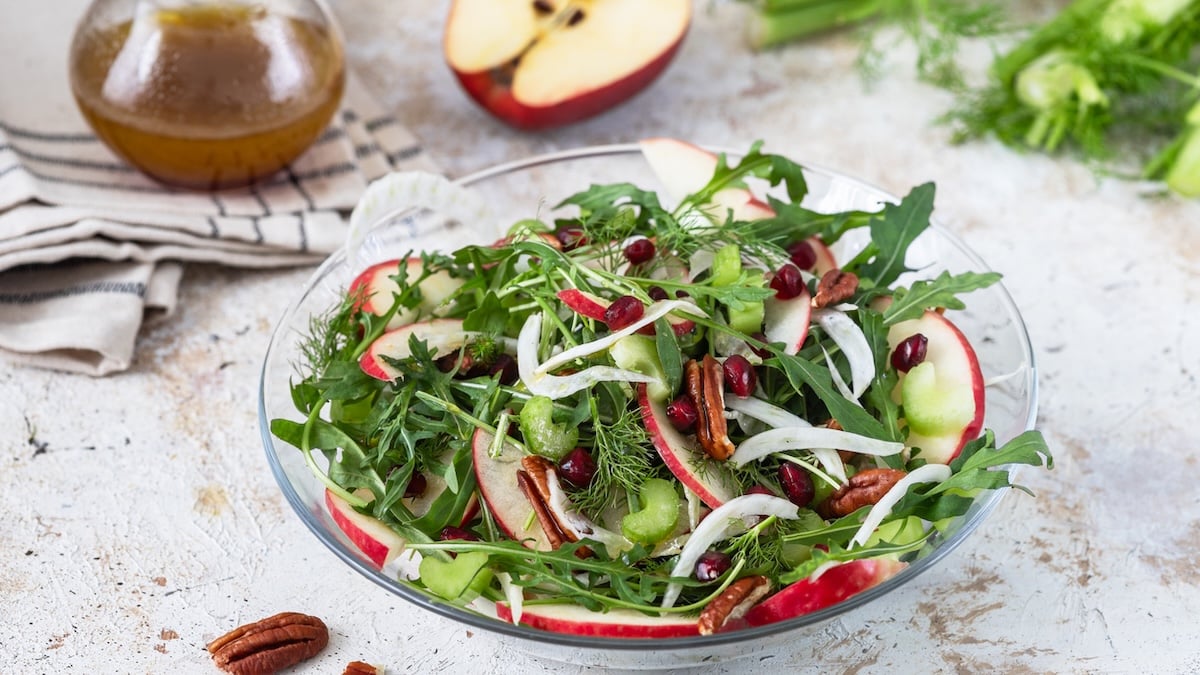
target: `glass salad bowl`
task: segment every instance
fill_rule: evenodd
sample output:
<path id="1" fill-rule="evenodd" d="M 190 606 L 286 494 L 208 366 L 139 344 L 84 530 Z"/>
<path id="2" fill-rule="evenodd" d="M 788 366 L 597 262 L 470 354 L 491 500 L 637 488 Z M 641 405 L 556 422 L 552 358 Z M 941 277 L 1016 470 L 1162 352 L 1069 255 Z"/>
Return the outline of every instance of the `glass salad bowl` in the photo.
<path id="1" fill-rule="evenodd" d="M 370 265 L 420 250 L 452 250 L 467 244 L 495 242 L 516 221 L 531 217 L 549 219 L 560 199 L 596 183 L 631 182 L 644 188 L 662 188 L 635 144 L 592 147 L 538 156 L 493 167 L 454 181 L 480 196 L 488 211 L 478 222 L 458 223 L 424 209 L 410 208 L 377 214 L 346 246 L 322 264 L 284 314 L 272 335 L 262 371 L 259 405 L 261 432 L 270 466 L 288 502 L 312 533 L 345 563 L 384 589 L 423 609 L 499 636 L 525 652 L 564 662 L 626 668 L 679 667 L 767 653 L 785 643 L 816 634 L 822 624 L 854 608 L 877 601 L 933 567 L 978 527 L 1003 496 L 1005 490 L 982 492 L 968 512 L 956 519 L 897 575 L 842 602 L 816 612 L 765 626 L 688 638 L 628 639 L 559 634 L 512 624 L 444 602 L 381 571 L 341 532 L 325 505 L 325 487 L 310 471 L 301 452 L 270 434 L 270 420 L 280 418 L 302 421 L 289 394 L 289 380 L 296 378 L 302 343 L 313 318 L 327 313 L 341 301 L 356 274 Z M 1021 316 L 1004 286 L 997 284 L 966 296 L 967 309 L 948 314 L 974 345 L 987 385 L 985 427 L 994 430 L 999 445 L 1034 426 L 1037 400 L 1033 354 Z M 833 171 L 805 165 L 809 192 L 802 205 L 817 211 L 875 210 L 897 198 Z M 988 271 L 983 261 L 957 238 L 935 224 L 909 248 L 907 263 L 913 277 L 931 277 L 943 272 Z M 838 260 L 845 260 L 866 243 L 866 233 L 856 229 L 834 245 Z"/>

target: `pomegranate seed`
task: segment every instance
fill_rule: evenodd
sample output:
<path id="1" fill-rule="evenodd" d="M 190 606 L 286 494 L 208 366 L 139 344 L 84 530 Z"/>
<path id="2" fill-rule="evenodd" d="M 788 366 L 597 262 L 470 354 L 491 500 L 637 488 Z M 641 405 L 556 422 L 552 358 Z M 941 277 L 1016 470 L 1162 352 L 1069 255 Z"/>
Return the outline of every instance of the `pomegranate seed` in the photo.
<path id="1" fill-rule="evenodd" d="M 655 245 L 648 239 L 642 238 L 632 242 L 625 247 L 623 253 L 630 263 L 637 265 L 647 262 L 654 257 L 656 250 Z"/>
<path id="2" fill-rule="evenodd" d="M 681 433 L 690 433 L 695 427 L 699 414 L 695 404 L 687 394 L 678 397 L 666 406 L 666 415 L 673 426 Z"/>
<path id="3" fill-rule="evenodd" d="M 723 364 L 723 371 L 725 384 L 737 397 L 746 398 L 752 394 L 757 383 L 757 375 L 751 363 L 743 356 L 738 353 L 727 358 Z"/>
<path id="4" fill-rule="evenodd" d="M 656 301 L 660 301 L 669 299 L 668 293 L 662 288 L 658 286 L 651 286 L 648 290 L 648 294 L 651 299 Z"/>
<path id="5" fill-rule="evenodd" d="M 519 373 L 516 360 L 511 356 L 507 354 L 500 354 L 493 363 L 489 371 L 489 375 L 494 376 L 498 374 L 500 383 L 504 385 L 511 385 L 516 383 L 519 377 Z"/>
<path id="6" fill-rule="evenodd" d="M 588 241 L 582 228 L 575 226 L 566 226 L 556 230 L 554 234 L 561 244 L 564 251 L 569 251 L 588 243 Z"/>
<path id="7" fill-rule="evenodd" d="M 694 573 L 695 577 L 698 581 L 706 583 L 716 580 L 731 567 L 731 559 L 729 555 L 715 550 L 708 550 L 700 555 L 696 563 Z"/>
<path id="8" fill-rule="evenodd" d="M 619 330 L 634 323 L 642 318 L 645 308 L 641 301 L 633 296 L 627 295 L 619 298 L 615 301 L 605 310 L 604 319 L 609 328 L 614 331 Z"/>
<path id="9" fill-rule="evenodd" d="M 811 270 L 815 265 L 817 258 L 816 252 L 812 245 L 807 241 L 802 240 L 793 243 L 788 246 L 786 250 L 790 258 L 792 263 L 802 270 Z"/>
<path id="10" fill-rule="evenodd" d="M 761 358 L 766 359 L 771 358 L 772 356 L 771 352 L 766 349 L 761 349 L 752 345 L 750 347 L 753 352 Z M 769 344 L 770 340 L 761 332 L 757 332 L 750 336 L 754 339 L 765 344 Z"/>
<path id="11" fill-rule="evenodd" d="M 590 454 L 583 448 L 577 447 L 566 454 L 558 466 L 558 470 L 563 479 L 576 488 L 582 488 L 589 485 L 597 471 L 597 464 Z"/>
<path id="12" fill-rule="evenodd" d="M 906 373 L 914 367 L 922 363 L 926 359 L 928 340 L 922 333 L 917 333 L 900 342 L 890 357 L 891 364 L 897 371 Z"/>
<path id="13" fill-rule="evenodd" d="M 770 283 L 770 287 L 776 291 L 775 298 L 782 300 L 788 300 L 799 296 L 803 287 L 803 279 L 797 266 L 789 263 L 784 265 L 777 270 Z"/>
<path id="14" fill-rule="evenodd" d="M 441 532 L 440 536 L 440 540 L 446 541 L 451 540 L 480 541 L 480 537 L 469 531 L 459 527 L 451 526 L 445 526 Z"/>
<path id="15" fill-rule="evenodd" d="M 811 477 L 805 470 L 791 463 L 784 463 L 779 467 L 778 475 L 781 486 L 789 501 L 798 506 L 805 507 L 810 504 L 814 496 L 815 488 Z"/>
<path id="16" fill-rule="evenodd" d="M 756 485 L 746 490 L 744 494 L 750 495 L 751 494 L 763 494 L 773 496 L 775 496 L 775 493 L 767 487 L 763 485 Z"/>
<path id="17" fill-rule="evenodd" d="M 427 487 L 427 480 L 424 474 L 416 471 L 411 477 L 403 495 L 404 498 L 410 498 L 419 496 L 423 494 Z"/>

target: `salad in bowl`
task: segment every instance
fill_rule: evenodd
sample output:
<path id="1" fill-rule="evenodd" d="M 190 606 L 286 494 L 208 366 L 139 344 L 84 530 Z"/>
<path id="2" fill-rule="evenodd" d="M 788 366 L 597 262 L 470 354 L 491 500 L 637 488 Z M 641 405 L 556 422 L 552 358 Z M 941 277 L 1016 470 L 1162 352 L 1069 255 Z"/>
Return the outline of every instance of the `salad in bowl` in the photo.
<path id="1" fill-rule="evenodd" d="M 929 183 L 875 210 L 817 210 L 805 204 L 809 189 L 805 168 L 756 145 L 735 160 L 674 139 L 649 139 L 639 149 L 663 187 L 659 192 L 627 182 L 598 184 L 566 196 L 543 216 L 534 205 L 499 241 L 447 251 L 413 251 L 357 269 L 332 306 L 311 320 L 289 387 L 295 414 L 269 420 L 274 439 L 294 447 L 321 486 L 332 522 L 380 574 L 455 611 L 548 633 L 606 638 L 686 638 L 754 630 L 838 607 L 932 555 L 993 492 L 1008 487 L 1014 465 L 1052 466 L 1049 449 L 1035 429 L 998 437 L 986 427 L 986 388 L 1012 374 L 983 372 L 976 347 L 954 323 L 973 293 L 999 282 L 993 272 L 910 269 L 913 250 L 928 236 L 935 188 Z M 454 185 L 442 198 L 453 212 L 471 189 Z"/>

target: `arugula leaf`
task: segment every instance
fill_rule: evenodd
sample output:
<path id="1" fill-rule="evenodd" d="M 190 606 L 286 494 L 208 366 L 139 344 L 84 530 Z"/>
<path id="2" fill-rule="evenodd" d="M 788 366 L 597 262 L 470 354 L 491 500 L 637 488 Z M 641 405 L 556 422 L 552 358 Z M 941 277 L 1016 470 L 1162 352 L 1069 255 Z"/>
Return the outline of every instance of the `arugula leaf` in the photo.
<path id="1" fill-rule="evenodd" d="M 861 407 L 843 397 L 834 387 L 831 374 L 827 368 L 799 357 L 785 354 L 781 351 L 773 351 L 774 357 L 769 363 L 775 364 L 782 368 L 794 389 L 800 393 L 805 386 L 810 387 L 827 407 L 833 418 L 848 432 L 888 440 L 899 440 L 889 436 L 884 426 Z"/>
<path id="2" fill-rule="evenodd" d="M 898 288 L 892 295 L 892 301 L 883 314 L 884 325 L 891 326 L 906 320 L 919 318 L 925 310 L 940 307 L 951 309 L 962 309 L 966 306 L 957 296 L 961 294 L 987 287 L 999 281 L 1002 275 L 994 272 L 981 273 L 969 272 L 952 275 L 946 270 L 933 279 L 914 282 L 908 289 Z"/>
<path id="3" fill-rule="evenodd" d="M 657 354 L 666 376 L 667 390 L 673 393 L 679 390 L 682 380 L 683 367 L 682 356 L 674 331 L 670 323 L 664 316 L 655 321 L 655 341 Z"/>
<path id="4" fill-rule="evenodd" d="M 875 286 L 888 287 L 903 273 L 910 270 L 905 265 L 908 246 L 929 227 L 935 195 L 934 183 L 926 183 L 915 188 L 898 204 L 887 204 L 881 213 L 870 221 L 871 243 L 863 254 L 870 255 L 869 259 L 855 270 L 859 277 L 872 280 Z M 856 260 L 865 257 L 861 254 Z"/>

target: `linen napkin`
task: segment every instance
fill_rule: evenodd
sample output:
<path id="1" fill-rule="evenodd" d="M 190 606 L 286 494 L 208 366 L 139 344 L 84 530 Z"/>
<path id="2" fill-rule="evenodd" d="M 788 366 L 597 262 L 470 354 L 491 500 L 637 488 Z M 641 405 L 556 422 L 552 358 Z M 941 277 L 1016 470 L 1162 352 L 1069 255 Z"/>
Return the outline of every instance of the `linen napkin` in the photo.
<path id="1" fill-rule="evenodd" d="M 0 3 L 0 107 L 0 356 L 15 362 L 97 375 L 126 370 L 132 362 L 137 331 L 146 315 L 171 313 L 181 272 L 180 262 L 195 261 L 242 267 L 274 267 L 317 262 L 341 245 L 346 234 L 345 212 L 354 206 L 368 182 L 392 170 L 436 170 L 414 137 L 351 76 L 348 80 L 341 111 L 309 150 L 278 174 L 251 187 L 213 192 L 197 192 L 165 186 L 149 179 L 116 157 L 92 133 L 77 110 L 70 93 L 66 60 L 70 31 L 63 30 L 81 15 L 86 3 L 71 0 L 63 3 Z"/>

